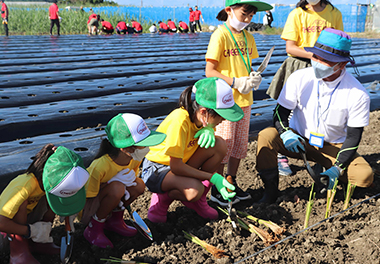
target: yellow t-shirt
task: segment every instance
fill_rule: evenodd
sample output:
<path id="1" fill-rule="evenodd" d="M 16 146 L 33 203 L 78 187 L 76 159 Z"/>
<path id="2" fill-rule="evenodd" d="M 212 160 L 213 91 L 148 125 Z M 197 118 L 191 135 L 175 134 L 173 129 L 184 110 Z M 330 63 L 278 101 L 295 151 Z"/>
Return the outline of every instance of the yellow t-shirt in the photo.
<path id="1" fill-rule="evenodd" d="M 184 163 L 186 163 L 198 148 L 198 140 L 193 137 L 202 127 L 197 127 L 190 119 L 188 112 L 182 108 L 178 108 L 171 112 L 159 126 L 156 131 L 164 133 L 168 136 L 160 145 L 150 147 L 150 151 L 146 157 L 148 160 L 165 165 L 170 165 L 170 157 L 181 158 Z"/>
<path id="2" fill-rule="evenodd" d="M 27 211 L 28 215 L 33 210 L 38 203 L 41 198 L 46 194 L 41 188 L 36 178 L 33 173 L 26 173 L 18 176 L 11 181 L 0 195 L 0 215 L 4 216 L 8 218 L 12 219 L 18 211 L 22 203 L 26 200 L 28 200 Z"/>
<path id="3" fill-rule="evenodd" d="M 252 34 L 245 30 L 244 31 L 247 41 L 246 43 L 242 32 L 238 34 L 233 34 L 234 37 L 238 46 L 237 47 L 228 30 L 225 26 L 220 26 L 211 36 L 206 55 L 206 60 L 213 60 L 218 61 L 217 71 L 226 76 L 239 78 L 240 77 L 248 76 L 249 74 L 240 54 L 238 48 L 240 49 L 246 63 L 248 62 L 247 51 L 247 45 L 250 60 L 257 58 L 259 58 L 254 38 Z M 252 91 L 247 94 L 241 94 L 237 89 L 233 89 L 234 102 L 241 107 L 249 106 L 253 104 L 253 98 Z M 252 61 L 247 64 L 251 67 Z"/>
<path id="4" fill-rule="evenodd" d="M 86 198 L 92 198 L 98 195 L 101 183 L 105 183 L 112 179 L 116 174 L 122 170 L 129 168 L 130 170 L 134 170 L 136 175 L 138 175 L 140 165 L 142 161 L 137 161 L 132 159 L 128 165 L 123 166 L 116 164 L 108 154 L 106 154 L 99 158 L 94 160 L 87 169 L 90 175 L 90 177 L 86 184 Z"/>
<path id="5" fill-rule="evenodd" d="M 342 15 L 340 11 L 335 7 L 334 8 L 328 4 L 322 12 L 316 12 L 309 10 L 305 11 L 300 7 L 293 10 L 289 14 L 281 36 L 282 39 L 295 41 L 297 46 L 302 48 L 305 47 L 313 47 L 323 29 L 332 27 L 339 30 L 343 31 L 343 26 Z"/>

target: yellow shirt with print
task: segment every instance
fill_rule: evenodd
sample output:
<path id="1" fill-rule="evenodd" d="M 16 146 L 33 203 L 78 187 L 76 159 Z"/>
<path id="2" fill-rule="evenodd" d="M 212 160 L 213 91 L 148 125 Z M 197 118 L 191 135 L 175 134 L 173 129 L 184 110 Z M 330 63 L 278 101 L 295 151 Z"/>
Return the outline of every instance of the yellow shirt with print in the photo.
<path id="1" fill-rule="evenodd" d="M 316 12 L 309 10 L 305 11 L 300 7 L 295 9 L 291 11 L 288 17 L 281 36 L 282 39 L 287 40 L 295 41 L 297 46 L 302 48 L 305 47 L 313 47 L 319 36 L 321 32 L 324 28 L 334 28 L 343 31 L 343 27 L 342 14 L 335 6 L 334 9 L 331 5 L 327 5 L 325 9 L 321 12 Z"/>
<path id="2" fill-rule="evenodd" d="M 181 158 L 184 163 L 187 162 L 198 148 L 198 139 L 194 139 L 194 135 L 203 127 L 197 127 L 190 119 L 188 112 L 182 108 L 178 108 L 171 112 L 159 126 L 156 131 L 164 133 L 168 136 L 160 145 L 150 147 L 150 151 L 146 157 L 148 160 L 165 165 L 170 165 L 170 157 Z"/>
<path id="3" fill-rule="evenodd" d="M 239 78 L 250 75 L 245 64 L 248 61 L 247 53 L 250 59 L 251 60 L 259 57 L 256 46 L 254 36 L 244 29 L 247 42 L 246 44 L 243 33 L 233 34 L 238 47 L 236 45 L 228 30 L 225 26 L 221 26 L 212 34 L 206 55 L 206 60 L 213 60 L 218 61 L 217 71 L 226 76 Z M 237 89 L 233 89 L 234 102 L 241 107 L 249 106 L 253 104 L 253 98 L 252 91 L 247 94 L 241 94 Z M 238 49 L 240 49 L 245 61 L 244 63 Z M 251 67 L 251 62 L 250 60 L 247 66 Z"/>
<path id="4" fill-rule="evenodd" d="M 4 216 L 8 218 L 12 219 L 18 211 L 22 203 L 27 200 L 28 201 L 27 210 L 28 215 L 33 210 L 38 203 L 41 198 L 45 195 L 45 192 L 41 189 L 37 179 L 36 178 L 33 173 L 26 173 L 18 176 L 11 181 L 0 195 L 0 215 Z"/>
<path id="5" fill-rule="evenodd" d="M 108 154 L 106 154 L 99 158 L 94 160 L 87 169 L 90 175 L 90 177 L 86 184 L 86 198 L 92 198 L 97 196 L 99 192 L 101 184 L 107 182 L 115 176 L 120 171 L 128 168 L 135 171 L 136 177 L 139 172 L 139 167 L 142 161 L 137 161 L 132 159 L 128 165 L 123 166 L 116 164 Z"/>

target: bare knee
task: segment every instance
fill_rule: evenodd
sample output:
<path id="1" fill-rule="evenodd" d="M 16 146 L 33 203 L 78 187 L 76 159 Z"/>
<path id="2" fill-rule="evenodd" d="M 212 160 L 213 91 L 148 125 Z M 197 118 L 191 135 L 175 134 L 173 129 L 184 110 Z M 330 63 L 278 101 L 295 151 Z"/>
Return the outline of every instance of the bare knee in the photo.
<path id="1" fill-rule="evenodd" d="M 216 153 L 220 154 L 224 157 L 226 155 L 227 151 L 227 146 L 226 141 L 222 138 L 218 136 L 215 137 L 216 140 L 215 145 L 214 149 L 215 148 Z"/>
<path id="2" fill-rule="evenodd" d="M 123 196 L 125 193 L 125 186 L 123 183 L 116 181 L 109 183 L 105 190 L 106 192 L 107 199 L 118 200 L 120 200 Z"/>

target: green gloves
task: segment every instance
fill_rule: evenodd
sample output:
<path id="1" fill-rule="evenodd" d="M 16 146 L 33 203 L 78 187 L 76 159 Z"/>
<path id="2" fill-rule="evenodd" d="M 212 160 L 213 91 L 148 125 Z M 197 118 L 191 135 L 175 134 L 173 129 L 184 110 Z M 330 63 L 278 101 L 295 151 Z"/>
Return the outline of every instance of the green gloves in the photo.
<path id="1" fill-rule="evenodd" d="M 222 195 L 223 199 L 227 200 L 234 197 L 237 194 L 234 192 L 228 192 L 227 188 L 231 190 L 235 190 L 235 186 L 231 184 L 221 175 L 217 173 L 213 174 L 210 180 L 210 182 L 214 184 L 220 193 Z"/>
<path id="2" fill-rule="evenodd" d="M 198 138 L 199 136 L 198 143 L 201 148 L 209 148 L 210 146 L 213 147 L 215 146 L 215 137 L 213 128 L 207 126 L 205 127 L 204 127 L 195 134 L 194 138 Z"/>

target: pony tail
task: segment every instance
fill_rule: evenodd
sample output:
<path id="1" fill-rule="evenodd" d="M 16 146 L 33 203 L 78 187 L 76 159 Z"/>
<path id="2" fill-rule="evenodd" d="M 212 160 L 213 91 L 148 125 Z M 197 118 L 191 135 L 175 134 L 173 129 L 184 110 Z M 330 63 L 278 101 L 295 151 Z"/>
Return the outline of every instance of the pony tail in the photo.
<path id="1" fill-rule="evenodd" d="M 107 154 L 112 158 L 116 158 L 118 155 L 120 150 L 112 145 L 107 138 L 104 138 L 101 143 L 99 148 L 98 152 L 94 158 L 95 159 L 97 159 L 101 157 L 106 154 Z"/>
<path id="2" fill-rule="evenodd" d="M 228 15 L 226 11 L 224 10 L 226 9 L 222 9 L 218 14 L 216 17 L 217 20 L 220 21 L 227 21 L 228 17 Z"/>
<path id="3" fill-rule="evenodd" d="M 296 8 L 300 7 L 301 8 L 306 11 L 307 10 L 306 5 L 308 4 L 307 0 L 301 0 L 296 4 Z"/>
<path id="4" fill-rule="evenodd" d="M 191 118 L 194 112 L 194 108 L 193 110 L 191 96 L 193 86 L 188 86 L 181 94 L 179 100 L 179 107 L 181 107 L 185 109 L 189 114 L 189 115 Z"/>
<path id="5" fill-rule="evenodd" d="M 33 160 L 33 161 L 26 171 L 26 173 L 33 173 L 37 180 L 42 180 L 42 175 L 45 164 L 48 159 L 54 152 L 53 147 L 54 149 L 55 145 L 51 143 L 49 143 L 44 146 L 36 155 Z"/>

